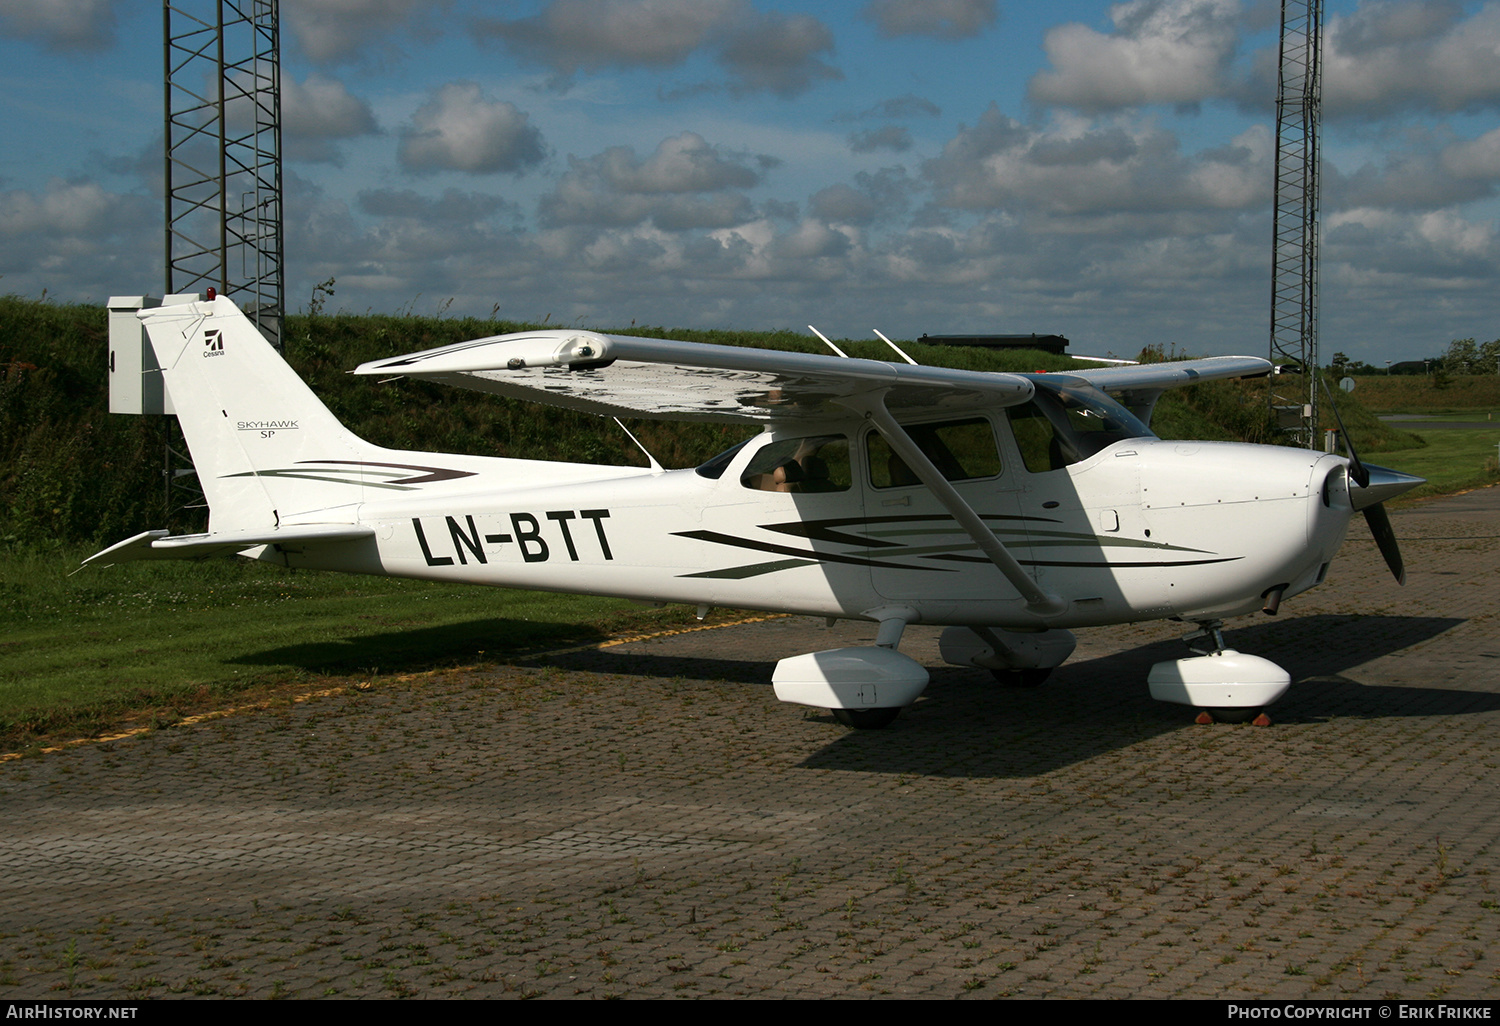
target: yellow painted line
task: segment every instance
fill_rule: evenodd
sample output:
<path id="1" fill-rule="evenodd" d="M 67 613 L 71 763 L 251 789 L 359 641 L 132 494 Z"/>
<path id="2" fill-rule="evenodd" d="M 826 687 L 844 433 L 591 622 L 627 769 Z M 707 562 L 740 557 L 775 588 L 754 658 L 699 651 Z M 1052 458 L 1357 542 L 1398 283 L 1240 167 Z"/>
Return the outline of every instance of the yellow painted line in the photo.
<path id="1" fill-rule="evenodd" d="M 533 654 L 525 658 L 532 659 L 592 649 L 597 650 L 677 635 L 762 622 L 784 618 L 791 614 L 770 614 L 763 616 L 671 629 L 650 633 L 624 636 L 597 643 Z M 189 726 L 245 712 L 265 710 L 282 699 L 269 699 L 262 702 L 214 710 L 173 721 L 171 727 Z M 38 750 L 38 754 L 48 754 L 63 751 L 71 747 L 92 743 L 106 743 L 133 738 L 157 728 L 144 726 L 105 736 L 75 739 Z M 478 670 L 478 665 L 443 668 L 393 676 L 394 681 L 405 682 L 442 673 L 451 673 Z M 342 685 L 293 696 L 288 700 L 294 704 L 342 693 L 349 689 Z M 21 759 L 25 753 L 0 753 L 0 762 Z M 351 686 L 358 690 L 365 690 L 373 686 L 371 681 L 362 681 Z"/>
<path id="2" fill-rule="evenodd" d="M 171 727 L 188 726 L 248 711 L 264 710 L 280 700 L 268 700 L 258 703 L 210 711 L 173 721 Z M 62 751 L 70 747 L 90 743 L 104 743 L 127 739 L 143 734 L 156 728 L 145 726 L 105 736 L 76 739 L 40 749 L 39 754 L 47 754 Z M 290 697 L 289 702 L 298 703 L 314 698 L 341 693 L 347 689 L 341 685 Z M 9 761 L 22 758 L 24 753 L 2 753 L 0 761 Z"/>
<path id="3" fill-rule="evenodd" d="M 788 617 L 793 614 L 767 614 L 767 615 L 709 624 L 707 623 L 686 627 L 666 629 L 661 631 L 613 638 L 606 641 L 523 655 L 517 658 L 531 660 L 590 650 L 599 651 L 612 647 L 636 643 L 677 635 L 769 621 Z"/>
<path id="4" fill-rule="evenodd" d="M 791 614 L 770 614 L 763 616 L 746 618 L 738 620 L 711 624 L 706 623 L 682 628 L 671 629 L 658 632 L 614 639 L 592 646 L 599 650 L 620 645 L 652 640 L 657 638 L 729 627 L 762 622 L 784 618 Z"/>

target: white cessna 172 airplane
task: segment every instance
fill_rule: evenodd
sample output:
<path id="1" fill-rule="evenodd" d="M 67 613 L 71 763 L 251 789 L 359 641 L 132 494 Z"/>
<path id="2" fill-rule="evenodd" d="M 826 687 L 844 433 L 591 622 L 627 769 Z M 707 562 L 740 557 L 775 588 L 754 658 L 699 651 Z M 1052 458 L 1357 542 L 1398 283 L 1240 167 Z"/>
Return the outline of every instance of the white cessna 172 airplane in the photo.
<path id="1" fill-rule="evenodd" d="M 1034 686 L 1074 651 L 1073 628 L 1164 618 L 1196 623 L 1197 655 L 1155 665 L 1152 696 L 1238 718 L 1275 700 L 1289 687 L 1289 674 L 1268 660 L 1223 648 L 1221 619 L 1264 609 L 1322 582 L 1354 512 L 1363 509 L 1398 580 L 1404 572 L 1381 502 L 1422 482 L 1356 459 L 1286 447 L 1158 440 L 1148 423 L 1162 390 L 1199 381 L 1268 374 L 1268 361 L 1238 356 L 1045 374 L 990 373 L 562 330 L 540 330 L 486 338 L 362 365 L 353 373 L 430 380 L 605 415 L 762 424 L 764 432 L 694 469 L 626 468 L 391 450 L 371 445 L 346 430 L 226 297 L 210 299 L 139 311 L 210 507 L 209 533 L 175 537 L 149 530 L 88 558 L 87 564 L 237 554 L 290 566 L 622 597 L 639 600 L 777 611 L 878 622 L 876 643 L 780 660 L 772 679 L 781 700 L 824 708 L 852 727 L 882 727 L 923 692 L 929 673 L 896 648 L 908 623 L 947 625 L 940 647 L 947 662 L 991 669 L 1002 683 Z"/>

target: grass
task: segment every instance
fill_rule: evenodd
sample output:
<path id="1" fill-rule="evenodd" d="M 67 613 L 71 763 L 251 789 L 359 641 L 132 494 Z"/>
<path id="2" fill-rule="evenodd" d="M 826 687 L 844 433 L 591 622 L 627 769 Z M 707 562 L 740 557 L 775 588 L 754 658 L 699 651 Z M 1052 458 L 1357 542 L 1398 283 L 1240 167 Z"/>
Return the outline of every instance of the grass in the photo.
<path id="1" fill-rule="evenodd" d="M 1424 447 L 1380 452 L 1371 455 L 1369 462 L 1426 478 L 1428 483 L 1408 493 L 1396 502 L 1398 506 L 1412 501 L 1491 485 L 1500 480 L 1500 448 L 1500 422 L 1495 429 L 1440 429 L 1416 432 L 1425 443 Z"/>
<path id="2" fill-rule="evenodd" d="M 86 552 L 59 550 L 48 554 L 13 552 L 0 556 L 0 740 L 11 749 L 61 734 L 101 732 L 133 714 L 161 721 L 259 689 L 306 685 L 319 676 L 390 674 L 491 661 L 522 652 L 601 640 L 617 632 L 690 622 L 691 612 L 683 608 L 653 609 L 618 600 L 282 569 L 246 561 L 128 564 L 69 575 Z"/>
<path id="3" fill-rule="evenodd" d="M 1444 387 L 1437 387 L 1439 379 L 1433 376 L 1374 375 L 1355 378 L 1356 386 L 1351 395 L 1368 408 L 1381 414 L 1479 411 L 1500 411 L 1500 375 L 1452 376 Z"/>

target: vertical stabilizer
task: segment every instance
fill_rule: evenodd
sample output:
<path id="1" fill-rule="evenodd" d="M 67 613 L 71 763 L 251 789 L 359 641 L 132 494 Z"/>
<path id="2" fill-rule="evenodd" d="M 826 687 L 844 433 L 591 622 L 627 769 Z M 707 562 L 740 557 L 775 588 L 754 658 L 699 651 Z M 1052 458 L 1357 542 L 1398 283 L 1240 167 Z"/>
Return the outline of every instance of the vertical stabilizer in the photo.
<path id="1" fill-rule="evenodd" d="M 230 300 L 220 297 L 212 300 L 140 311 L 139 315 L 147 331 L 210 508 L 210 531 L 217 532 L 272 528 L 289 521 L 351 522 L 363 494 L 363 472 L 387 452 L 349 433 Z"/>

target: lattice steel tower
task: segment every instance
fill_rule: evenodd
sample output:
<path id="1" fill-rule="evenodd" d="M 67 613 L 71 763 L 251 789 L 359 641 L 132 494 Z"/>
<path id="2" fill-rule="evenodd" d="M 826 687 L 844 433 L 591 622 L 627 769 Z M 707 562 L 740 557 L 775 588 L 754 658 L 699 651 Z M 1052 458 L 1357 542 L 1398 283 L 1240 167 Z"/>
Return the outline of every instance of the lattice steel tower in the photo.
<path id="1" fill-rule="evenodd" d="M 167 293 L 201 292 L 210 286 L 231 297 L 280 351 L 284 306 L 279 37 L 279 0 L 164 0 L 165 74 L 165 287 Z"/>
<path id="2" fill-rule="evenodd" d="M 1274 365 L 1295 364 L 1303 369 L 1300 375 L 1272 376 L 1270 404 L 1279 425 L 1308 447 L 1316 447 L 1318 404 L 1318 283 L 1322 0 L 1282 0 L 1277 116 L 1270 359 Z"/>

